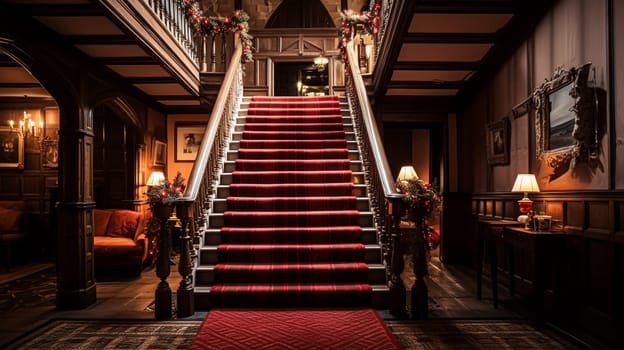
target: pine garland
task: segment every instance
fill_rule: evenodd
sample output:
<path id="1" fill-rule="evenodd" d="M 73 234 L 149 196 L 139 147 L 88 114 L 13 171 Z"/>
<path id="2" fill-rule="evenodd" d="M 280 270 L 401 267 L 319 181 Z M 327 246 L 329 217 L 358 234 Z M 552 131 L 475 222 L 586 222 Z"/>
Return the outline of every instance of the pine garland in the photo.
<path id="1" fill-rule="evenodd" d="M 352 31 L 355 26 L 359 24 L 363 25 L 366 32 L 372 35 L 376 35 L 379 30 L 379 14 L 381 7 L 381 0 L 376 0 L 371 5 L 370 9 L 359 14 L 351 10 L 344 10 L 340 13 L 342 24 L 339 34 L 341 38 L 339 45 L 339 47 L 343 52 L 343 57 L 345 57 L 344 49 L 347 43 L 352 38 Z"/>
<path id="2" fill-rule="evenodd" d="M 233 33 L 238 32 L 240 37 L 243 52 L 242 63 L 253 61 L 253 37 L 248 33 L 249 29 L 248 21 L 250 17 L 247 13 L 241 10 L 236 10 L 231 17 L 213 16 L 204 16 L 196 0 L 183 0 L 183 7 L 184 13 L 192 22 L 196 32 L 206 36 L 210 36 L 222 33 L 229 32 Z"/>

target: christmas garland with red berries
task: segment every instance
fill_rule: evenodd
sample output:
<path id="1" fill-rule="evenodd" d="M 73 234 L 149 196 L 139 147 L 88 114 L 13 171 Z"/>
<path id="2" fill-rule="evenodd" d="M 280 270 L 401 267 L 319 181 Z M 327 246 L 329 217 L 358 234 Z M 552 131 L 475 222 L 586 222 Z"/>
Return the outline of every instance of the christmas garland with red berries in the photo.
<path id="1" fill-rule="evenodd" d="M 231 17 L 211 16 L 204 16 L 196 0 L 183 0 L 183 6 L 184 14 L 191 20 L 195 29 L 196 33 L 200 33 L 203 35 L 215 35 L 221 33 L 229 32 L 233 33 L 238 32 L 240 37 L 243 52 L 242 63 L 253 61 L 253 37 L 248 33 L 249 27 L 248 25 L 249 15 L 245 12 L 241 10 L 236 10 Z"/>
<path id="2" fill-rule="evenodd" d="M 368 33 L 375 36 L 379 30 L 379 14 L 381 7 L 381 0 L 375 0 L 370 9 L 359 14 L 354 12 L 353 10 L 344 10 L 340 13 L 342 22 L 341 28 L 339 31 L 340 40 L 339 47 L 343 52 L 343 58 L 345 54 L 344 49 L 348 41 L 351 40 L 353 30 L 356 26 L 361 24 Z"/>

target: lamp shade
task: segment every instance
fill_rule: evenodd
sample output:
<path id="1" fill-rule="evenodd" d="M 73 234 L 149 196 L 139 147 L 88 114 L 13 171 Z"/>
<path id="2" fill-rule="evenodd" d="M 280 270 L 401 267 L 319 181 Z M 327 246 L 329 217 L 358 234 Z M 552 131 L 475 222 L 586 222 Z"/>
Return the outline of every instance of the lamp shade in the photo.
<path id="1" fill-rule="evenodd" d="M 512 189 L 512 192 L 522 192 L 526 193 L 531 192 L 540 192 L 540 190 L 536 180 L 535 175 L 531 174 L 518 174 Z"/>
<path id="2" fill-rule="evenodd" d="M 165 177 L 163 172 L 157 171 L 155 171 L 150 174 L 146 184 L 148 186 L 157 186 L 162 185 L 165 181 Z"/>
<path id="3" fill-rule="evenodd" d="M 403 166 L 400 171 L 396 181 L 399 182 L 406 182 L 410 180 L 416 180 L 419 178 L 413 166 Z"/>

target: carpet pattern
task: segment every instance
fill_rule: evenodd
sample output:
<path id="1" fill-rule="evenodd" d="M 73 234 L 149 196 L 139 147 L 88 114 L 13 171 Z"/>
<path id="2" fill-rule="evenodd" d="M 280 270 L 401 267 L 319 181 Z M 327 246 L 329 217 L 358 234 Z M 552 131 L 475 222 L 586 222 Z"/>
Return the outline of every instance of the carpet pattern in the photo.
<path id="1" fill-rule="evenodd" d="M 231 310 L 216 309 L 209 312 L 189 350 L 216 349 L 306 349 L 310 350 L 321 349 L 399 349 L 398 345 L 377 313 L 371 309 L 336 310 Z"/>
<path id="2" fill-rule="evenodd" d="M 356 198 L 343 118 L 337 96 L 320 97 L 252 97 L 243 128 L 223 217 L 224 225 L 220 229 L 222 243 L 217 248 L 217 262 L 213 269 L 214 280 L 210 289 L 211 307 L 358 307 L 370 305 L 372 288 L 368 282 L 368 266 L 365 262 L 365 249 Z"/>
<path id="3" fill-rule="evenodd" d="M 23 308 L 40 307 L 48 307 L 55 306 L 56 296 L 56 270 L 52 267 L 43 270 L 21 278 L 8 282 L 0 284 L 0 315 L 18 311 Z"/>
<path id="4" fill-rule="evenodd" d="M 66 350 L 87 349 L 188 349 L 203 322 L 199 320 L 187 321 L 105 320 L 52 320 L 43 326 L 24 336 L 11 344 L 5 344 L 5 349 L 15 350 L 60 349 Z M 409 321 L 387 320 L 386 325 L 395 338 L 401 349 L 420 350 L 483 350 L 518 349 L 529 350 L 558 349 L 573 349 L 577 348 L 572 344 L 538 331 L 525 322 L 518 320 L 483 320 L 434 319 L 419 321 Z M 282 344 L 282 349 L 290 349 L 303 338 L 310 344 L 316 344 L 314 338 L 327 339 L 327 334 L 318 334 L 318 329 L 308 326 L 297 328 L 297 333 L 291 333 L 290 339 Z M 236 349 L 233 343 L 228 343 L 225 334 L 216 334 L 214 339 L 195 343 L 195 349 Z M 382 347 L 357 347 L 353 344 L 340 349 L 385 349 Z M 276 342 L 269 348 L 280 349 Z M 334 348 L 339 343 L 331 343 L 328 349 Z M 360 320 L 349 320 L 354 324 Z M 299 347 L 296 349 L 307 349 L 310 347 Z"/>
<path id="5" fill-rule="evenodd" d="M 435 319 L 420 321 L 387 321 L 388 326 L 403 349 L 424 350 L 471 350 L 530 349 L 547 349 L 551 350 L 562 349 L 576 349 L 574 345 L 563 340 L 549 336 L 537 330 L 525 321 L 521 320 L 468 320 Z"/>
<path id="6" fill-rule="evenodd" d="M 39 349 L 80 350 L 109 349 L 148 349 L 152 350 L 187 349 L 199 327 L 199 321 L 153 321 L 131 320 L 53 320 L 29 336 L 12 344 L 7 346 L 7 349 L 22 349 L 35 350 Z"/>

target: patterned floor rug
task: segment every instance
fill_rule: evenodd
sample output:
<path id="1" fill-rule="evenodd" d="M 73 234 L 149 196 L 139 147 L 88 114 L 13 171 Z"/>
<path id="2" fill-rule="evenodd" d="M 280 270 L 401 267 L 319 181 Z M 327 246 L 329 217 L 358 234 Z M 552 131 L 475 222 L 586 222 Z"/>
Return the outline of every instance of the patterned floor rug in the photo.
<path id="1" fill-rule="evenodd" d="M 43 326 L 12 343 L 7 345 L 6 349 L 61 349 L 66 350 L 85 349 L 188 349 L 201 325 L 201 320 L 190 321 L 120 320 L 53 320 Z M 420 321 L 403 321 L 387 320 L 386 324 L 395 337 L 402 349 L 426 350 L 515 349 L 529 350 L 534 349 L 576 349 L 574 345 L 537 331 L 523 320 L 465 320 L 433 319 Z"/>
<path id="2" fill-rule="evenodd" d="M 553 335 L 548 335 L 537 330 L 525 321 L 521 320 L 484 320 L 432 319 L 419 321 L 386 321 L 387 325 L 403 349 L 424 350 L 489 350 L 512 349 L 535 350 L 547 349 L 551 350 L 560 349 L 576 349 L 577 347 Z"/>
<path id="3" fill-rule="evenodd" d="M 41 271 L 4 283 L 0 284 L 0 315 L 15 311 L 24 308 L 47 306 L 54 306 L 56 298 L 56 273 L 54 268 L 50 267 Z"/>
<path id="4" fill-rule="evenodd" d="M 6 349 L 17 349 L 84 350 L 107 349 L 152 349 L 156 350 L 187 349 L 198 331 L 201 321 L 167 321 L 133 320 L 53 320 L 40 328 L 7 346 Z"/>

